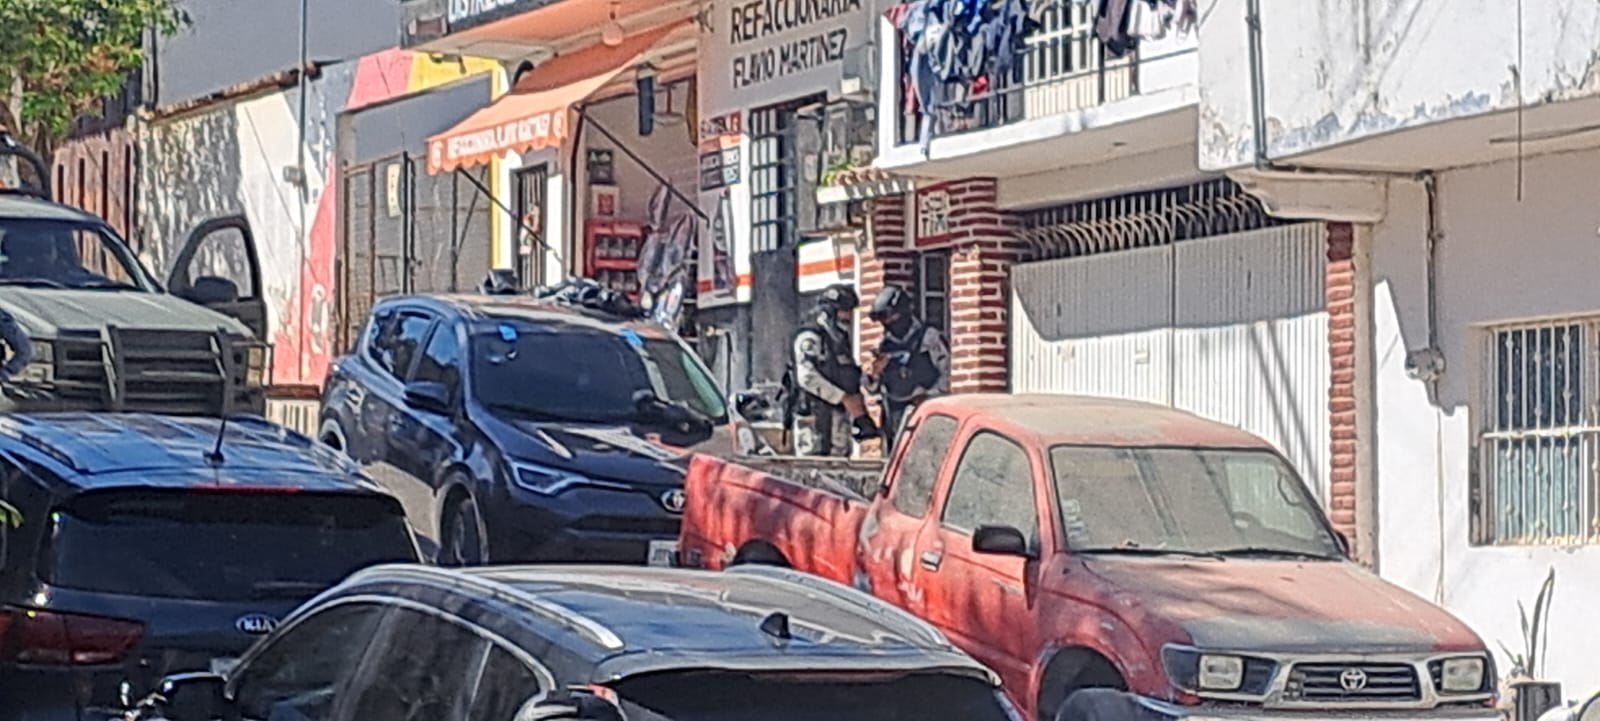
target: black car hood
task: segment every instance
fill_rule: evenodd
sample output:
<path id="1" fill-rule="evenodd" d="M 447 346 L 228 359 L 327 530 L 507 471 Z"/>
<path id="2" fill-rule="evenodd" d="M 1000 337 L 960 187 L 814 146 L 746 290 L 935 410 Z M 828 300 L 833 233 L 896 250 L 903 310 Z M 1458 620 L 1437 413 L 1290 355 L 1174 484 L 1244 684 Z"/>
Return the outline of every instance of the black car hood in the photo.
<path id="1" fill-rule="evenodd" d="M 495 418 L 487 426 L 496 444 L 508 457 L 597 479 L 652 486 L 682 486 L 689 458 L 697 452 L 720 453 L 734 449 L 732 430 L 725 425 L 714 428 L 710 438 L 688 445 L 675 445 L 651 428 L 625 423 L 591 423 Z"/>

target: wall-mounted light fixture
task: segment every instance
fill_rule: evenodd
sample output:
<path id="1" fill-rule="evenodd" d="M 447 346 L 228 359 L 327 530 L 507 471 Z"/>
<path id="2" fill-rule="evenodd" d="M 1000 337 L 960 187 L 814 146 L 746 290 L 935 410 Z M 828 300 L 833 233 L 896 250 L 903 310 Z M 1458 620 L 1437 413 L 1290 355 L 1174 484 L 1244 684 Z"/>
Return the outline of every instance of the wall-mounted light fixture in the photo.
<path id="1" fill-rule="evenodd" d="M 603 44 L 608 47 L 616 47 L 621 45 L 625 38 L 626 34 L 624 29 L 618 20 L 618 9 L 620 5 L 620 0 L 612 0 L 609 13 L 609 19 L 603 28 L 601 39 Z"/>

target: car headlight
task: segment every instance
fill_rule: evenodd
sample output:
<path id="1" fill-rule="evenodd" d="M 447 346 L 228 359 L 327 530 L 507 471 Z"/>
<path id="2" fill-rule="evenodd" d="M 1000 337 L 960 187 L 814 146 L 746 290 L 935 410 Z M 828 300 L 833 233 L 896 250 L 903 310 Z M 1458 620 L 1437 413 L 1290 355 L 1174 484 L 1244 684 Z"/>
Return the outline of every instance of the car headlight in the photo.
<path id="1" fill-rule="evenodd" d="M 523 463 L 512 463 L 513 479 L 518 486 L 527 490 L 547 495 L 555 495 L 575 485 L 587 483 L 587 479 L 575 474 L 551 468 Z"/>
<path id="2" fill-rule="evenodd" d="M 1245 687 L 1247 669 L 1263 673 L 1249 673 L 1251 679 L 1270 677 L 1272 662 L 1261 659 L 1216 653 L 1204 653 L 1192 648 L 1167 645 L 1162 652 L 1163 665 L 1172 684 L 1177 688 L 1190 693 L 1217 692 L 1258 695 L 1265 692 L 1265 688 L 1261 683 L 1253 681 L 1250 688 Z M 1265 663 L 1265 668 L 1252 668 Z"/>
<path id="3" fill-rule="evenodd" d="M 270 348 L 263 345 L 251 345 L 246 352 L 246 366 L 245 383 L 247 387 L 252 388 L 265 387 L 269 382 Z"/>
<path id="4" fill-rule="evenodd" d="M 1485 674 L 1485 662 L 1481 657 L 1450 658 L 1443 661 L 1440 671 L 1440 687 L 1442 691 L 1454 693 L 1468 693 L 1480 691 L 1483 686 Z"/>
<path id="5" fill-rule="evenodd" d="M 1242 657 L 1224 655 L 1202 654 L 1199 658 L 1197 674 L 1197 684 L 1201 690 L 1218 691 L 1230 691 L 1238 689 L 1243 684 L 1244 664 Z"/>
<path id="6" fill-rule="evenodd" d="M 53 346 L 49 341 L 37 340 L 31 340 L 33 352 L 32 357 L 29 362 L 22 370 L 16 380 L 33 383 L 51 383 L 54 379 L 54 355 Z"/>

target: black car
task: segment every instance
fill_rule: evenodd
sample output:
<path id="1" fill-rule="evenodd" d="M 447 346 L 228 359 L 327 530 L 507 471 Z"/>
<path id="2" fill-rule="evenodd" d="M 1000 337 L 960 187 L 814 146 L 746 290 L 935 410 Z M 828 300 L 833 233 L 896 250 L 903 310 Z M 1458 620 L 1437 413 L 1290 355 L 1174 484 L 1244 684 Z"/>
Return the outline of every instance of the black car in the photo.
<path id="1" fill-rule="evenodd" d="M 0 721 L 100 721 L 151 689 L 171 670 L 224 668 L 299 605 L 366 565 L 418 561 L 419 551 L 398 501 L 361 475 L 356 465 L 310 438 L 257 418 L 218 418 L 74 413 L 0 416 L 0 590 Z"/>
<path id="2" fill-rule="evenodd" d="M 222 719 L 332 721 L 508 721 L 542 718 L 620 719 L 638 721 L 1017 721 L 1017 716 L 998 688 L 997 675 L 955 648 L 927 623 L 852 589 L 781 568 L 743 568 L 722 573 L 672 569 L 564 566 L 457 569 L 394 566 L 362 571 L 298 611 L 227 674 L 194 673 L 170 678 L 139 715 L 181 721 Z"/>
<path id="3" fill-rule="evenodd" d="M 320 440 L 349 454 L 400 497 L 420 535 L 437 543 L 437 560 L 449 566 L 487 562 L 643 563 L 655 552 L 658 561 L 667 560 L 676 544 L 682 504 L 683 475 L 690 452 L 730 453 L 749 448 L 754 436 L 739 423 L 724 394 L 695 353 L 678 337 L 654 323 L 586 305 L 522 295 L 398 296 L 378 302 L 351 354 L 335 361 L 325 385 Z"/>

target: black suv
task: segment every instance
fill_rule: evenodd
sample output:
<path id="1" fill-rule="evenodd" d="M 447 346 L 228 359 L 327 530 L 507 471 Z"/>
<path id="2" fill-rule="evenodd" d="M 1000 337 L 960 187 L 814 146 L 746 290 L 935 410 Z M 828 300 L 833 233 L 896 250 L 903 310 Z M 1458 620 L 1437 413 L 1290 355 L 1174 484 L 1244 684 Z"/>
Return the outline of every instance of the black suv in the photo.
<path id="1" fill-rule="evenodd" d="M 307 437 L 259 419 L 220 419 L 129 414 L 0 415 L 0 635 L 0 721 L 102 721 L 176 670 L 224 668 L 297 606 L 361 568 L 375 563 L 416 562 L 420 553 L 397 500 L 360 475 L 357 466 Z"/>
<path id="2" fill-rule="evenodd" d="M 397 296 L 378 302 L 352 353 L 334 362 L 324 389 L 320 440 L 350 455 L 401 498 L 418 534 L 437 543 L 438 562 L 449 565 L 515 561 L 630 563 L 669 561 L 676 546 L 686 462 L 691 452 L 729 453 L 749 448 L 754 436 L 741 425 L 711 374 L 687 344 L 657 324 L 588 305 L 526 295 Z"/>
<path id="3" fill-rule="evenodd" d="M 669 569 L 569 566 L 460 569 L 389 567 L 364 570 L 301 609 L 227 674 L 194 673 L 169 678 L 137 715 L 181 721 L 306 719 L 316 721 L 509 721 L 550 718 L 643 721 L 1017 721 L 992 672 L 958 650 L 928 624 L 848 587 L 777 568 L 743 568 L 722 573 Z"/>

